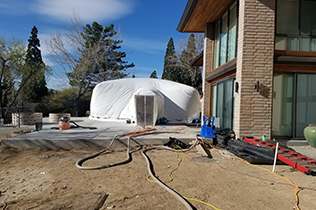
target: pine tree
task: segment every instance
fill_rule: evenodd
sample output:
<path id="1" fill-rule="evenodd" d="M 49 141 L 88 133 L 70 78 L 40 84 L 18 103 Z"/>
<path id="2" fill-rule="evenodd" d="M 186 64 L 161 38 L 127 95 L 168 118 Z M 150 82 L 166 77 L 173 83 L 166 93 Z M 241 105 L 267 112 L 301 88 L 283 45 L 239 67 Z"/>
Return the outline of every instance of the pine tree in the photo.
<path id="1" fill-rule="evenodd" d="M 181 81 L 181 83 L 188 85 L 191 85 L 188 71 L 187 70 L 187 65 L 183 65 L 187 63 L 187 60 L 189 56 L 188 57 L 188 52 L 186 50 L 182 50 L 181 54 L 180 55 L 180 60 L 179 64 L 181 71 L 182 76 Z"/>
<path id="2" fill-rule="evenodd" d="M 66 59 L 67 62 L 75 63 L 66 74 L 69 80 L 70 85 L 74 87 L 77 93 L 75 98 L 74 109 L 77 110 L 80 106 L 80 98 L 93 88 L 97 84 L 104 81 L 123 78 L 128 76 L 126 70 L 135 66 L 134 63 L 128 64 L 128 62 L 124 60 L 126 57 L 126 53 L 118 50 L 122 47 L 120 45 L 123 41 L 115 38 L 117 33 L 114 29 L 114 25 L 107 26 L 103 26 L 94 21 L 91 26 L 89 23 L 82 27 L 79 20 L 74 27 L 76 29 L 70 29 L 68 36 L 71 40 L 80 40 L 80 42 L 73 42 L 74 45 L 77 45 L 78 53 L 81 55 L 77 58 L 69 56 L 70 59 Z M 60 58 L 59 55 L 55 55 L 55 57 Z M 61 44 L 63 40 L 59 40 Z"/>
<path id="3" fill-rule="evenodd" d="M 34 77 L 33 77 L 27 81 L 25 86 L 22 91 L 22 97 L 24 101 L 29 102 L 41 102 L 43 98 L 44 97 L 48 95 L 48 90 L 46 86 L 45 74 L 45 65 L 42 59 L 40 47 L 40 41 L 37 36 L 38 32 L 37 28 L 34 26 L 32 29 L 30 38 L 28 40 L 28 45 L 26 57 L 25 62 L 25 69 L 28 69 L 26 73 L 26 74 L 23 75 L 22 79 L 22 83 L 26 78 L 28 74 L 28 71 L 35 71 L 35 73 Z"/>
<path id="4" fill-rule="evenodd" d="M 75 108 L 80 106 L 76 105 L 85 94 L 90 92 L 97 83 L 104 81 L 122 78 L 128 76 L 127 69 L 135 66 L 133 63 L 129 64 L 126 60 L 126 53 L 119 51 L 122 40 L 117 39 L 116 32 L 112 23 L 110 26 L 102 26 L 96 22 L 84 25 L 78 16 L 74 15 L 71 19 L 72 23 L 65 32 L 63 37 L 60 33 L 52 35 L 48 41 L 48 50 L 50 51 L 51 57 L 64 71 L 68 78 L 69 82 L 76 94 L 74 99 L 76 103 Z M 68 51 L 68 46 L 70 46 L 76 51 L 74 52 Z"/>
<path id="5" fill-rule="evenodd" d="M 118 51 L 121 47 L 122 40 L 116 40 L 114 36 L 118 33 L 114 29 L 114 25 L 107 26 L 103 26 L 94 21 L 92 25 L 88 24 L 84 27 L 80 35 L 83 40 L 83 46 L 79 47 L 78 50 L 80 54 L 79 60 L 71 72 L 68 72 L 67 75 L 70 81 L 70 85 L 78 88 L 79 91 L 76 98 L 79 99 L 85 94 L 88 89 L 92 89 L 99 82 L 127 77 L 129 75 L 125 73 L 127 69 L 136 66 L 132 63 L 127 65 L 128 62 L 123 60 L 126 56 L 125 52 Z"/>
<path id="6" fill-rule="evenodd" d="M 104 27 L 96 22 L 93 22 L 92 26 L 88 24 L 83 28 L 84 32 L 82 36 L 85 41 L 85 47 L 82 53 L 85 56 L 92 50 L 96 52 L 89 54 L 91 55 L 89 59 L 90 64 L 93 68 L 93 77 L 92 81 L 97 83 L 108 80 L 115 79 L 123 78 L 129 75 L 124 72 L 129 68 L 135 67 L 134 63 L 128 64 L 128 62 L 122 59 L 126 58 L 126 52 L 117 51 L 121 48 L 120 44 L 124 41 L 120 40 L 114 39 L 114 36 L 118 33 L 114 30 L 114 26 L 112 23 L 109 27 Z"/>
<path id="7" fill-rule="evenodd" d="M 177 65 L 177 58 L 173 40 L 172 36 L 169 41 L 166 49 L 166 53 L 164 59 L 164 66 L 163 73 L 161 78 L 173 81 L 180 82 L 181 80 L 181 73 L 179 68 Z"/>
<path id="8" fill-rule="evenodd" d="M 156 70 L 155 70 L 151 73 L 150 78 L 153 78 L 158 79 L 157 75 Z"/>
<path id="9" fill-rule="evenodd" d="M 200 91 L 202 90 L 202 79 L 201 68 L 192 66 L 191 63 L 196 57 L 198 54 L 196 47 L 195 37 L 192 33 L 189 37 L 187 44 L 186 49 L 182 50 L 180 57 L 180 61 L 179 65 L 181 69 L 182 81 L 182 83 L 186 84 L 195 88 Z"/>

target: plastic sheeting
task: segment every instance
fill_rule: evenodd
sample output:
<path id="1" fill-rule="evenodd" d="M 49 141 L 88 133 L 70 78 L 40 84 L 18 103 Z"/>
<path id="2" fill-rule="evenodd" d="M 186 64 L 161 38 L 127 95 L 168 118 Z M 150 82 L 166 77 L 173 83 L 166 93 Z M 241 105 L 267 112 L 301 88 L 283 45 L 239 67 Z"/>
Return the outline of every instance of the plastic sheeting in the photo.
<path id="1" fill-rule="evenodd" d="M 139 100 L 145 100 L 144 105 L 145 106 L 146 100 L 144 96 L 153 97 L 153 102 L 152 107 L 147 107 L 150 111 L 146 110 L 146 114 L 152 114 L 153 120 L 155 125 L 156 120 L 165 117 L 170 122 L 192 122 L 193 118 L 198 118 L 200 114 L 200 100 L 198 91 L 194 88 L 186 85 L 166 80 L 143 78 L 131 78 L 127 79 L 123 79 L 107 81 L 98 84 L 94 89 L 92 95 L 90 107 L 90 119 L 103 120 L 130 120 L 137 123 L 137 115 L 142 114 L 139 106 L 136 102 L 136 98 L 143 97 Z"/>

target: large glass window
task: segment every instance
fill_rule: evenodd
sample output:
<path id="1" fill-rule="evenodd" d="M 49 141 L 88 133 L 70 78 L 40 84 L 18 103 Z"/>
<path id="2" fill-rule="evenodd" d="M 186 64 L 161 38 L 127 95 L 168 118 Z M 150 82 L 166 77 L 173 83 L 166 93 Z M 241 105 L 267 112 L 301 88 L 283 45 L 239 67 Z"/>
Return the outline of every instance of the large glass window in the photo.
<path id="1" fill-rule="evenodd" d="M 297 77 L 296 109 L 295 126 L 296 131 L 295 134 L 297 138 L 303 138 L 304 136 L 303 132 L 305 128 L 306 127 L 310 124 L 315 124 L 316 122 L 316 82 L 315 84 L 316 78 L 316 74 L 298 74 Z"/>
<path id="2" fill-rule="evenodd" d="M 294 94 L 293 92 L 294 78 L 293 74 L 274 74 L 273 85 L 274 88 L 273 93 L 273 105 L 272 128 L 272 136 L 282 136 L 291 137 L 293 133 L 293 129 L 292 122 L 293 117 L 292 113 L 293 113 Z"/>
<path id="3" fill-rule="evenodd" d="M 274 78 L 273 85 L 274 88 L 273 93 L 273 106 L 272 129 L 272 135 L 277 136 L 299 138 L 304 138 L 303 133 L 304 128 L 308 126 L 308 124 L 316 124 L 316 82 L 312 82 L 316 80 L 316 74 L 306 74 L 290 73 L 288 74 L 274 74 Z"/>
<path id="4" fill-rule="evenodd" d="M 232 80 L 228 80 L 225 84 L 224 101 L 224 108 L 223 117 L 224 121 L 222 124 L 224 128 L 229 128 L 233 129 L 233 109 L 234 105 L 233 85 L 234 80 L 230 79 Z"/>
<path id="5" fill-rule="evenodd" d="M 314 36 L 316 35 L 316 1 L 314 0 L 313 1 L 309 0 L 302 0 L 301 3 L 300 23 L 300 29 L 301 35 Z"/>
<path id="6" fill-rule="evenodd" d="M 230 8 L 216 24 L 215 29 L 214 51 L 213 58 L 213 69 L 214 69 L 222 65 L 235 58 L 236 57 L 237 49 L 237 18 L 238 20 L 237 2 L 235 2 Z"/>
<path id="7" fill-rule="evenodd" d="M 299 5 L 299 0 L 277 0 L 277 16 L 276 33 L 279 34 L 291 34 L 295 35 L 298 34 L 299 23 L 298 19 L 299 15 L 299 9 L 298 11 Z"/>
<path id="8" fill-rule="evenodd" d="M 220 22 L 218 22 L 215 27 L 215 33 L 214 48 L 214 52 L 219 52 L 220 46 Z M 214 53 L 213 61 L 213 65 L 215 68 L 219 66 L 219 53 Z"/>
<path id="9" fill-rule="evenodd" d="M 234 101 L 233 85 L 235 80 L 234 78 L 229 78 L 231 79 L 224 80 L 212 85 L 212 114 L 217 118 L 219 118 L 219 127 L 224 128 L 228 128 L 233 129 L 233 125 Z"/>
<path id="10" fill-rule="evenodd" d="M 316 6 L 316 0 L 277 0 L 276 30 L 275 49 L 278 50 L 303 51 L 312 51 L 316 52 L 316 14 L 315 10 Z"/>
<path id="11" fill-rule="evenodd" d="M 236 57 L 236 52 L 237 46 L 236 48 L 237 38 L 237 4 L 235 3 L 231 8 L 230 10 L 229 21 L 230 22 L 229 27 L 229 36 L 228 43 L 228 62 Z"/>
<path id="12" fill-rule="evenodd" d="M 217 99 L 216 97 L 217 93 L 216 95 L 217 91 L 217 86 L 216 84 L 212 84 L 212 100 L 211 111 L 212 115 L 210 116 L 216 116 L 216 111 Z"/>
<path id="13" fill-rule="evenodd" d="M 228 25 L 227 27 L 228 21 L 228 15 L 227 13 L 222 17 L 221 26 L 221 35 L 220 56 L 220 65 L 222 65 L 226 63 L 227 59 L 226 60 L 227 53 L 227 49 L 228 31 Z"/>

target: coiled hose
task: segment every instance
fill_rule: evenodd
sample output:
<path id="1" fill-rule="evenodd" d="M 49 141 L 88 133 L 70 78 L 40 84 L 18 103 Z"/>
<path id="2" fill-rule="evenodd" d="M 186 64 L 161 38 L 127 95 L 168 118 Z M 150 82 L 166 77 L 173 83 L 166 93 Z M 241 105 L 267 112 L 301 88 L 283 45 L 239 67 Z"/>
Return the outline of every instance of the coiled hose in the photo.
<path id="1" fill-rule="evenodd" d="M 109 145 L 103 150 L 99 152 L 83 158 L 77 161 L 76 166 L 76 167 L 81 169 L 84 170 L 95 170 L 100 169 L 107 168 L 123 164 L 127 163 L 131 161 L 130 147 L 129 144 L 131 136 L 128 137 L 127 144 L 127 159 L 123 161 L 116 163 L 109 164 L 100 166 L 92 167 L 86 167 L 82 166 L 83 163 L 88 160 L 96 157 L 108 150 L 112 145 L 116 139 L 120 137 L 124 137 L 124 135 L 116 135 L 111 141 Z"/>
<path id="2" fill-rule="evenodd" d="M 162 146 L 156 146 L 148 148 L 147 148 L 141 151 L 141 153 L 146 160 L 147 164 L 148 171 L 153 180 L 176 198 L 189 210 L 193 210 L 192 206 L 188 203 L 189 202 L 176 192 L 170 188 L 156 177 L 152 171 L 152 169 L 151 164 L 148 157 L 145 153 L 146 153 L 146 151 L 157 149 L 174 151 L 175 152 L 179 152 L 179 150 L 176 150 L 168 147 Z M 181 152 L 185 152 L 190 150 L 194 147 L 195 147 L 198 141 L 198 138 L 196 138 L 196 140 L 193 145 L 186 149 L 181 150 Z"/>
<path id="3" fill-rule="evenodd" d="M 192 206 L 189 203 L 189 202 L 176 192 L 170 188 L 162 182 L 153 174 L 151 164 L 148 157 L 145 153 L 150 150 L 158 149 L 161 150 L 168 150 L 176 152 L 180 151 L 169 147 L 163 146 L 154 146 L 145 149 L 141 151 L 141 153 L 145 159 L 147 163 L 147 165 L 148 171 L 153 180 L 176 198 L 189 210 L 193 210 Z M 93 167 L 86 167 L 82 166 L 83 163 L 89 159 L 95 158 L 96 157 L 103 153 L 111 147 L 115 140 L 121 137 L 123 137 L 126 135 L 116 135 L 111 141 L 109 145 L 103 150 L 99 152 L 86 157 L 81 159 L 77 161 L 76 166 L 77 167 L 83 170 L 94 170 L 112 167 L 115 166 L 127 163 L 131 161 L 130 146 L 130 139 L 134 140 L 132 136 L 128 136 L 127 143 L 127 159 L 123 161 L 116 163 Z M 186 149 L 180 150 L 181 152 L 185 152 L 190 150 L 196 146 L 199 141 L 199 140 L 196 136 L 196 139 L 192 145 L 188 148 Z M 137 136 L 149 134 L 150 133 L 140 133 L 141 134 L 136 134 L 133 136 Z M 155 133 L 156 132 L 151 132 L 151 133 Z"/>

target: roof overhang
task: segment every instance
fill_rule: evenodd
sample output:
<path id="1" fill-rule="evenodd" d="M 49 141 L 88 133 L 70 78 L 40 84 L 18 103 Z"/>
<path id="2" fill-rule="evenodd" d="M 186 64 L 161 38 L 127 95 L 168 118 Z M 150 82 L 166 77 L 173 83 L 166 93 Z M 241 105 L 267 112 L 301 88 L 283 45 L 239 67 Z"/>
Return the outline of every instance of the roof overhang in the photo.
<path id="1" fill-rule="evenodd" d="M 187 5 L 177 28 L 177 31 L 182 32 L 199 33 L 203 33 L 205 30 L 205 25 L 208 23 L 213 23 L 223 16 L 223 15 L 227 10 L 236 0 L 188 0 Z"/>
<path id="2" fill-rule="evenodd" d="M 189 64 L 192 66 L 200 67 L 204 65 L 203 64 L 204 51 L 203 51 Z"/>

